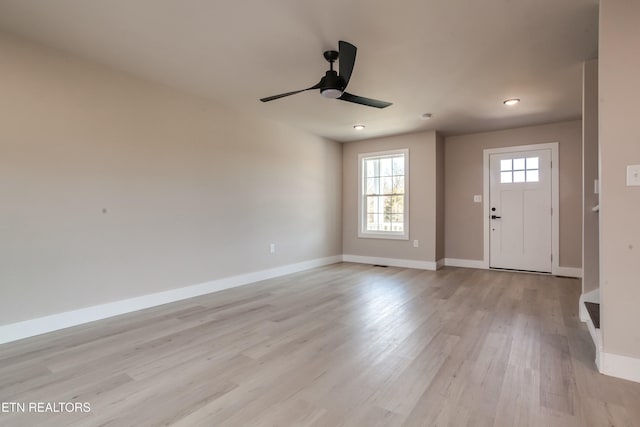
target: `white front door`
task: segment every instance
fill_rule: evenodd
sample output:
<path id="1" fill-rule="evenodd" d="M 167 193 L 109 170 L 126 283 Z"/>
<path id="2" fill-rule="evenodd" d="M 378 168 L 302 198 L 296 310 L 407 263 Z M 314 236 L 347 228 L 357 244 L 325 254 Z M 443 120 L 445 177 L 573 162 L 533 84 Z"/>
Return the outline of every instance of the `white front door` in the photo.
<path id="1" fill-rule="evenodd" d="M 552 272 L 552 192 L 551 149 L 535 150 L 490 154 L 490 197 L 489 209 L 490 267 L 495 268 L 545 272 Z"/>

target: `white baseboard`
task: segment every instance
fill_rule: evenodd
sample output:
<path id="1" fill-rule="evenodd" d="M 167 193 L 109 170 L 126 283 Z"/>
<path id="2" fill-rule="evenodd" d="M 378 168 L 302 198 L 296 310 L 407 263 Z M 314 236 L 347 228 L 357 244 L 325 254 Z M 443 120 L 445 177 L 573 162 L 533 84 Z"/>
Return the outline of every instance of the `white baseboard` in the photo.
<path id="1" fill-rule="evenodd" d="M 436 261 L 436 269 L 440 269 L 444 267 L 446 265 L 445 263 L 445 259 L 443 258 Z"/>
<path id="2" fill-rule="evenodd" d="M 444 261 L 444 265 L 448 266 L 457 267 L 469 268 L 482 269 L 489 269 L 489 266 L 487 262 L 483 260 L 469 260 L 465 259 L 445 258 Z M 564 267 L 560 267 L 552 273 L 555 275 L 580 278 L 582 277 L 582 268 Z"/>
<path id="3" fill-rule="evenodd" d="M 582 294 L 579 299 L 579 307 L 580 319 L 586 323 L 595 346 L 595 354 L 596 352 L 595 362 L 598 369 L 602 374 L 608 375 L 636 382 L 640 382 L 640 359 L 605 352 L 603 348 L 602 335 L 601 330 L 595 328 L 584 305 L 584 301 L 589 302 L 600 303 L 600 292 L 598 288 L 589 292 Z"/>
<path id="4" fill-rule="evenodd" d="M 600 329 L 596 329 L 591 319 L 587 312 L 586 314 L 587 318 L 585 322 L 595 347 L 595 363 L 601 373 L 601 363 L 603 351 L 602 342 L 602 335 Z"/>
<path id="5" fill-rule="evenodd" d="M 558 266 L 556 270 L 552 273 L 557 276 L 561 276 L 577 278 L 582 278 L 582 268 L 567 267 L 559 266 Z"/>
<path id="6" fill-rule="evenodd" d="M 488 265 L 482 260 L 472 260 L 449 258 L 444 258 L 444 265 L 447 266 L 468 268 L 483 269 L 488 269 Z"/>
<path id="7" fill-rule="evenodd" d="M 375 257 L 352 255 L 344 254 L 341 259 L 345 262 L 349 262 L 366 264 L 381 265 L 396 267 L 430 270 L 437 270 L 437 262 L 412 260 L 389 258 Z"/>
<path id="8" fill-rule="evenodd" d="M 596 329 L 593 323 L 590 319 L 586 322 L 591 337 L 595 347 L 595 363 L 599 371 L 601 371 L 601 360 L 603 352 L 602 345 L 602 337 L 600 329 Z"/>
<path id="9" fill-rule="evenodd" d="M 611 353 L 602 352 L 599 367 L 601 373 L 631 381 L 640 382 L 640 359 Z"/>
<path id="10" fill-rule="evenodd" d="M 55 314 L 47 316 L 0 326 L 0 344 L 18 340 L 90 322 L 185 299 L 265 280 L 340 262 L 343 260 L 341 255 L 317 259 L 215 280 L 208 282 L 113 302 Z"/>
<path id="11" fill-rule="evenodd" d="M 599 372 L 602 372 L 602 359 L 603 355 L 602 334 L 601 329 L 596 329 L 584 303 L 585 302 L 589 302 L 600 303 L 600 293 L 598 288 L 589 292 L 581 294 L 579 298 L 579 317 L 582 322 L 586 323 L 589 332 L 595 347 L 595 363 Z"/>

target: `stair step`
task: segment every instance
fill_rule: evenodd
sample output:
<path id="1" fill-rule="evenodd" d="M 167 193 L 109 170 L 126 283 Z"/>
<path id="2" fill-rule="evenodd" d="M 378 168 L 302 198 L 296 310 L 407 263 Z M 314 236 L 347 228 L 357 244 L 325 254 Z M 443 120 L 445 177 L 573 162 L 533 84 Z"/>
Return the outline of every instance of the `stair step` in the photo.
<path id="1" fill-rule="evenodd" d="M 594 326 L 596 329 L 600 329 L 600 304 L 598 303 L 588 302 L 584 302 L 585 306 Z"/>

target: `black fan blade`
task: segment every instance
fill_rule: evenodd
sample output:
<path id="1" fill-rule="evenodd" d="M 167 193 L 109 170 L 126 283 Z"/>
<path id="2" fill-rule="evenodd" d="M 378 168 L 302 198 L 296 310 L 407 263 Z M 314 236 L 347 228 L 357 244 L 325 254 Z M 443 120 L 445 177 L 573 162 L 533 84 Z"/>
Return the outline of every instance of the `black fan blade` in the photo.
<path id="1" fill-rule="evenodd" d="M 345 85 L 345 89 L 348 84 L 354 67 L 355 63 L 357 48 L 353 45 L 347 42 L 343 41 L 339 41 L 339 53 L 338 57 L 339 61 L 339 76 L 344 79 Z"/>
<path id="2" fill-rule="evenodd" d="M 341 97 L 337 98 L 340 100 L 378 108 L 384 108 L 393 104 L 391 103 L 377 100 L 363 97 L 344 92 Z"/>
<path id="3" fill-rule="evenodd" d="M 321 82 L 320 82 L 315 85 L 309 88 L 290 92 L 285 93 L 268 97 L 260 99 L 260 101 L 265 102 L 267 102 L 281 98 L 292 95 L 302 92 L 315 89 L 319 89 L 321 86 Z"/>

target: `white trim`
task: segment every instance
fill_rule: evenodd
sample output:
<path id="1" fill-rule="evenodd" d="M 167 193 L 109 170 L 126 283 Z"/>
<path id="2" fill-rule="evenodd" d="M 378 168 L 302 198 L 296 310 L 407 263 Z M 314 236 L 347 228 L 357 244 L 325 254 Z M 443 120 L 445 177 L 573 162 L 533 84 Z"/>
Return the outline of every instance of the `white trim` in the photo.
<path id="1" fill-rule="evenodd" d="M 389 258 L 352 255 L 345 254 L 342 258 L 344 262 L 349 262 L 365 264 L 379 265 L 408 268 L 427 270 L 431 270 L 435 271 L 438 267 L 436 262 Z"/>
<path id="2" fill-rule="evenodd" d="M 550 149 L 552 165 L 551 173 L 552 185 L 552 209 L 553 213 L 552 220 L 552 269 L 551 273 L 554 275 L 567 275 L 559 273 L 559 215 L 560 211 L 559 206 L 559 157 L 558 142 L 552 142 L 550 143 L 533 144 L 509 147 L 495 148 L 483 150 L 483 224 L 484 256 L 483 254 L 485 268 L 490 268 L 489 218 L 490 172 L 489 155 L 496 154 L 546 149 Z"/>
<path id="3" fill-rule="evenodd" d="M 560 276 L 576 278 L 582 278 L 583 271 L 582 268 L 557 266 L 553 274 L 557 276 Z"/>
<path id="4" fill-rule="evenodd" d="M 468 268 L 483 269 L 490 269 L 484 260 L 472 260 L 449 258 L 444 258 L 444 265 L 447 266 Z M 582 278 L 582 268 L 566 267 L 558 267 L 555 275 L 567 277 Z"/>
<path id="5" fill-rule="evenodd" d="M 591 337 L 595 347 L 595 363 L 599 371 L 602 372 L 601 367 L 601 363 L 603 351 L 602 340 L 601 329 L 596 329 L 589 316 L 586 322 Z"/>
<path id="6" fill-rule="evenodd" d="M 156 306 L 248 284 L 336 263 L 341 262 L 342 256 L 338 255 L 329 257 L 310 260 L 259 271 L 215 280 L 208 282 L 113 302 L 84 308 L 0 326 L 0 344 L 18 340 L 78 325 Z"/>
<path id="7" fill-rule="evenodd" d="M 611 353 L 602 352 L 599 367 L 601 373 L 612 376 L 636 382 L 640 382 L 640 359 Z"/>
<path id="8" fill-rule="evenodd" d="M 602 337 L 601 329 L 596 329 L 584 303 L 585 302 L 589 302 L 600 303 L 600 293 L 598 288 L 587 293 L 581 294 L 579 298 L 579 319 L 586 324 L 595 347 L 595 363 L 601 373 L 602 371 L 602 364 L 601 364 L 603 352 Z"/>
<path id="9" fill-rule="evenodd" d="M 410 170 L 409 165 L 410 161 L 408 148 L 399 149 L 358 154 L 358 188 L 357 192 L 358 202 L 358 238 L 390 239 L 401 240 L 409 240 L 409 211 L 409 198 Z M 367 231 L 364 229 L 366 212 L 363 207 L 364 189 L 364 185 L 362 163 L 365 158 L 394 156 L 393 155 L 403 154 L 404 158 L 404 176 L 405 180 L 404 185 L 404 220 L 402 233 L 390 231 L 388 232 L 379 232 Z"/>
<path id="10" fill-rule="evenodd" d="M 582 322 L 587 322 L 590 318 L 586 309 L 584 302 L 600 303 L 600 295 L 599 288 L 598 288 L 586 293 L 581 294 L 579 298 L 579 317 Z"/>
<path id="11" fill-rule="evenodd" d="M 469 260 L 463 259 L 445 258 L 444 261 L 445 266 L 460 267 L 467 268 L 484 269 L 488 269 L 488 265 L 486 265 L 485 261 L 481 260 Z"/>
<path id="12" fill-rule="evenodd" d="M 436 270 L 443 268 L 445 265 L 445 259 L 443 258 L 436 261 Z"/>

